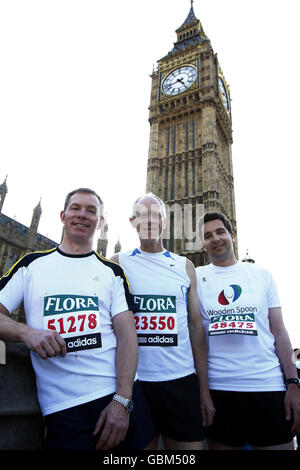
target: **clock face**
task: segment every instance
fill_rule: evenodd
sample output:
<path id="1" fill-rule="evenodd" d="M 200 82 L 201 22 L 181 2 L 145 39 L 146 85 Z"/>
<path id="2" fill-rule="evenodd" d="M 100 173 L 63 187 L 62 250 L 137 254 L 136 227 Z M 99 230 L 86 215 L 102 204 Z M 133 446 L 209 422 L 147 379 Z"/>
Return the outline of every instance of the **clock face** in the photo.
<path id="1" fill-rule="evenodd" d="M 222 97 L 223 102 L 225 107 L 228 112 L 230 111 L 229 101 L 226 89 L 223 81 L 221 77 L 219 75 L 219 90 Z"/>
<path id="2" fill-rule="evenodd" d="M 196 80 L 197 76 L 197 72 L 196 68 L 190 65 L 185 65 L 187 66 L 182 66 L 174 70 L 170 73 L 167 76 L 164 80 L 162 84 L 162 90 L 166 95 L 173 96 L 183 92 L 187 90 Z"/>

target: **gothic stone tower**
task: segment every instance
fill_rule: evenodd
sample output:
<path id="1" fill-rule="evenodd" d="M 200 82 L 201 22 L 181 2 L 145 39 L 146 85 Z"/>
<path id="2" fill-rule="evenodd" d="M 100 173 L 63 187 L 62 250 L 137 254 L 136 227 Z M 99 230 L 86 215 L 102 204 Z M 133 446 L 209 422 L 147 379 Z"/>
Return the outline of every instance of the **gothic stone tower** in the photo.
<path id="1" fill-rule="evenodd" d="M 197 243 L 190 243 L 197 229 L 196 222 L 200 205 L 204 204 L 204 211 L 218 211 L 224 213 L 230 220 L 236 235 L 236 224 L 233 173 L 231 152 L 232 136 L 232 125 L 229 87 L 226 82 L 217 58 L 199 20 L 195 17 L 192 0 L 189 14 L 181 27 L 176 30 L 177 40 L 173 48 L 166 56 L 159 60 L 157 70 L 153 72 L 149 120 L 150 124 L 150 135 L 146 190 L 152 192 L 162 198 L 168 207 L 181 207 L 182 215 L 185 207 L 189 208 L 188 215 L 178 217 L 178 213 L 171 211 L 165 244 L 166 248 L 186 256 L 193 261 L 196 266 L 206 264 L 208 260 Z"/>

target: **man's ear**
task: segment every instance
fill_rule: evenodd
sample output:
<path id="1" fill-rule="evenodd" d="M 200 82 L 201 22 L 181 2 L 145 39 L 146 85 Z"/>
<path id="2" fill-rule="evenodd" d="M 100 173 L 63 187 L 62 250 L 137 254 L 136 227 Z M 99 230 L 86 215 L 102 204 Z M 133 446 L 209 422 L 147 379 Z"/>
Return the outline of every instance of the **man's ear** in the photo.
<path id="1" fill-rule="evenodd" d="M 60 218 L 62 223 L 66 222 L 65 221 L 65 212 L 62 210 L 60 213 Z"/>
<path id="2" fill-rule="evenodd" d="M 136 217 L 131 217 L 130 216 L 129 221 L 133 228 L 136 228 Z"/>

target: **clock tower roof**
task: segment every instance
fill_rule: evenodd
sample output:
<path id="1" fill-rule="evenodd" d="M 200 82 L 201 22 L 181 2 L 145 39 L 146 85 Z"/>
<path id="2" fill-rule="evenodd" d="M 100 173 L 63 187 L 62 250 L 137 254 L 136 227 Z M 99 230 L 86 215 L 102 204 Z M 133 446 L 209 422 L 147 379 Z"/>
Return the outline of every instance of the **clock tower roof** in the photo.
<path id="1" fill-rule="evenodd" d="M 185 27 L 193 24 L 198 22 L 199 21 L 196 17 L 193 8 L 193 4 L 192 4 L 188 15 L 185 21 L 184 22 L 181 26 L 181 27 L 176 30 L 176 32 L 178 32 L 184 29 L 185 29 Z"/>
<path id="2" fill-rule="evenodd" d="M 199 19 L 195 15 L 193 7 L 193 1 L 191 1 L 191 7 L 188 15 L 186 19 L 182 25 L 176 30 L 177 37 L 177 41 L 174 45 L 173 49 L 168 53 L 166 57 L 169 57 L 186 50 L 192 47 L 194 47 L 203 42 L 208 40 L 207 36 L 206 36 Z"/>

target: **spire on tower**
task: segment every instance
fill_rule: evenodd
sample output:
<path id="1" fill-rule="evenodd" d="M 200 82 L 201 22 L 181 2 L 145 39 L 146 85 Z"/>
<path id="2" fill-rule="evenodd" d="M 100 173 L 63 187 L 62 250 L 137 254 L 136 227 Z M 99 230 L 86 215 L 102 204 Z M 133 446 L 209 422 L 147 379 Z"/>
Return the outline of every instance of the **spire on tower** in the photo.
<path id="1" fill-rule="evenodd" d="M 41 197 L 39 201 L 39 202 L 35 208 L 34 207 L 33 214 L 30 229 L 32 231 L 37 232 L 40 219 L 42 213 L 41 202 Z"/>
<path id="2" fill-rule="evenodd" d="M 174 45 L 174 48 L 168 53 L 168 57 L 196 46 L 201 43 L 207 41 L 208 39 L 204 31 L 200 21 L 196 16 L 194 12 L 193 5 L 193 0 L 191 0 L 191 7 L 187 17 L 183 23 L 176 31 L 177 37 L 177 41 Z"/>
<path id="3" fill-rule="evenodd" d="M 118 236 L 118 240 L 114 248 L 114 252 L 115 254 L 120 252 L 121 250 L 121 246 L 120 241 Z"/>
<path id="4" fill-rule="evenodd" d="M 6 175 L 5 179 L 1 186 L 0 187 L 0 213 L 1 213 L 3 205 L 6 195 L 8 191 L 7 185 L 6 183 L 8 175 Z"/>

